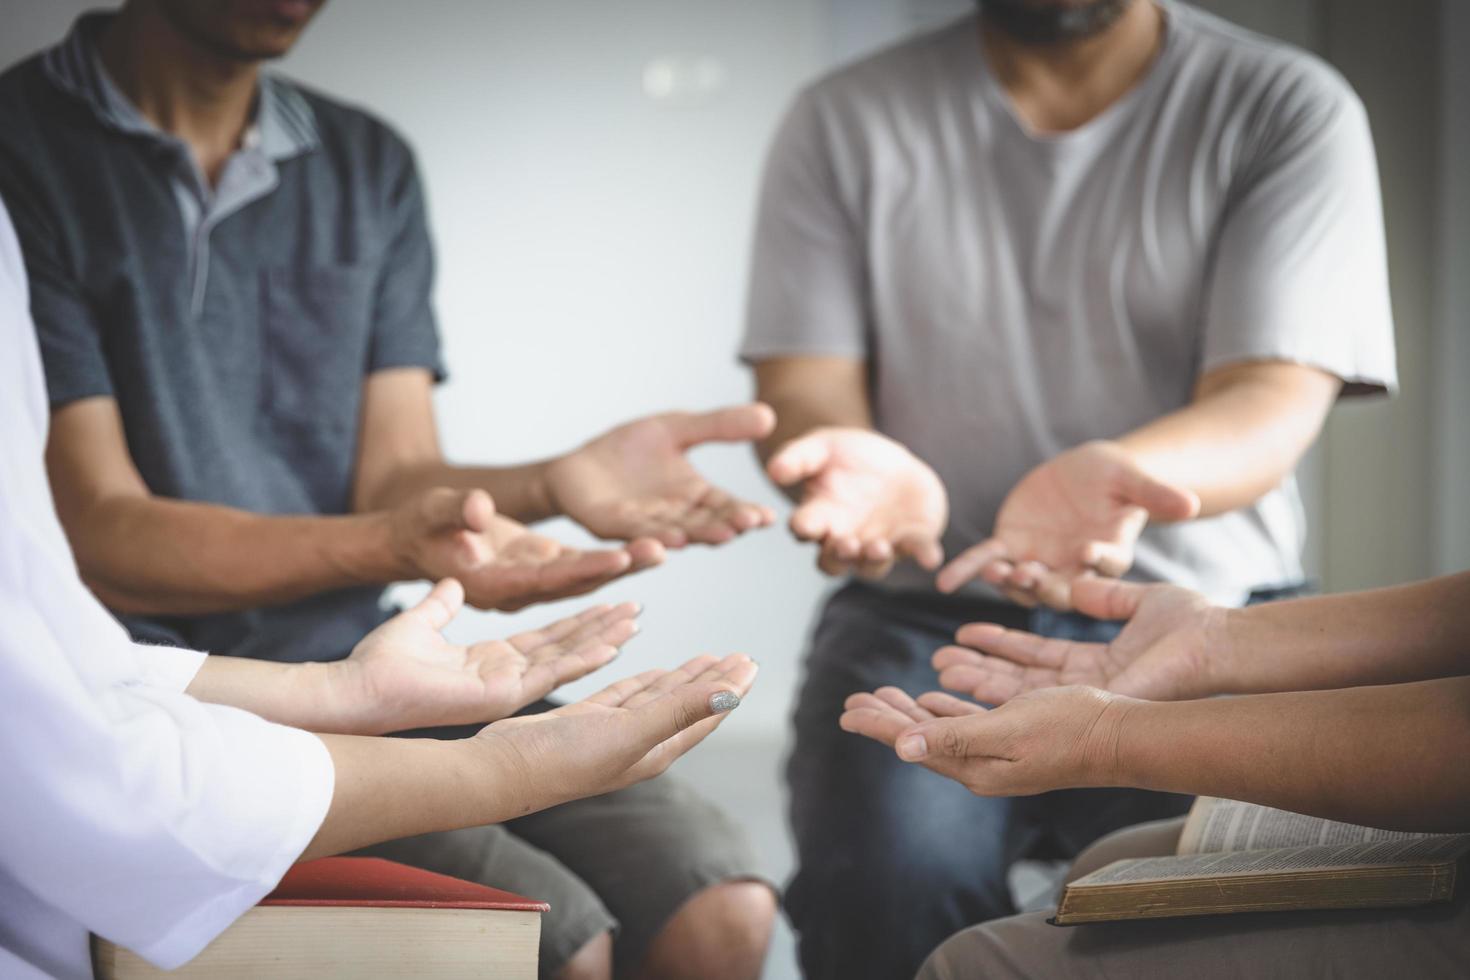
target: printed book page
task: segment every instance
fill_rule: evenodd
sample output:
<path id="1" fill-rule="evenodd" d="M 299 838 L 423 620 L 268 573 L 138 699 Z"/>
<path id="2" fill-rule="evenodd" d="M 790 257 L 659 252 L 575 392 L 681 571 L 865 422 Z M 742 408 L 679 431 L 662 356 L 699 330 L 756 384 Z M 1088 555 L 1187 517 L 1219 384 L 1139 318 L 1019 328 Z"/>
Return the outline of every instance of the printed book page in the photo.
<path id="1" fill-rule="evenodd" d="M 1470 835 L 1437 835 L 1351 844 L 1325 845 L 1134 859 L 1115 862 L 1070 884 L 1068 888 L 1225 876 L 1250 876 L 1277 873 L 1343 870 L 1399 865 L 1433 864 L 1451 860 L 1470 850 Z"/>
<path id="2" fill-rule="evenodd" d="M 1243 802 L 1201 796 L 1193 805 L 1176 851 L 1181 855 L 1298 847 L 1414 841 L 1425 839 L 1455 839 L 1458 835 L 1427 835 L 1377 829 L 1336 822 Z"/>

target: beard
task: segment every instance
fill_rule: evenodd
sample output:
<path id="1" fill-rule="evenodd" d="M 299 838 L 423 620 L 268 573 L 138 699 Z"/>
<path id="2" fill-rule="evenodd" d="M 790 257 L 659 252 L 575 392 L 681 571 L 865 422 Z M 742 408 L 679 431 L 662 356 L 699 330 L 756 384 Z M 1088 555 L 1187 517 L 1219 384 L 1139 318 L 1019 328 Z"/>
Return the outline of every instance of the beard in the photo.
<path id="1" fill-rule="evenodd" d="M 1116 21 L 1134 0 L 1063 0 L 1059 2 L 1044 0 L 975 0 L 986 23 L 1002 33 L 1024 44 L 1045 45 L 1081 40 L 1097 35 Z"/>

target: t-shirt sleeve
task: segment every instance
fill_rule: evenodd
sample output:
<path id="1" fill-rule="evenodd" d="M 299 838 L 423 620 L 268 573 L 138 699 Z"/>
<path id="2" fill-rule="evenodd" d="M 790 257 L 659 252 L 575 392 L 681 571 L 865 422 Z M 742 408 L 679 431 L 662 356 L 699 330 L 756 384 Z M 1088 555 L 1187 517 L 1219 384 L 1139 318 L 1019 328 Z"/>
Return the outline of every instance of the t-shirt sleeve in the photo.
<path id="1" fill-rule="evenodd" d="M 87 397 L 113 395 L 113 387 L 105 356 L 101 325 L 73 269 L 58 221 L 45 210 L 41 193 L 27 185 L 22 168 L 0 156 L 0 194 L 9 212 L 22 250 L 29 285 L 30 307 L 39 343 L 50 403 L 53 408 Z"/>
<path id="2" fill-rule="evenodd" d="M 434 257 L 427 217 L 425 196 L 411 151 L 394 137 L 388 154 L 393 161 L 386 174 L 388 242 L 378 286 L 368 364 L 369 373 L 391 368 L 420 367 L 430 370 L 438 382 L 446 377 L 433 305 Z"/>
<path id="3" fill-rule="evenodd" d="M 831 146 L 831 132 L 819 106 L 818 93 L 809 90 L 798 98 L 779 129 L 768 158 L 759 195 L 747 306 L 746 328 L 740 354 L 748 362 L 789 355 L 867 356 L 867 285 L 862 238 L 855 216 L 845 202 Z"/>
<path id="4" fill-rule="evenodd" d="M 1323 66 L 1295 77 L 1263 119 L 1253 152 L 1236 179 L 1219 234 L 1204 311 L 1201 371 L 1247 360 L 1282 360 L 1318 367 L 1343 379 L 1345 394 L 1392 391 L 1397 384 L 1384 229 L 1376 161 L 1365 109 L 1347 83 Z"/>

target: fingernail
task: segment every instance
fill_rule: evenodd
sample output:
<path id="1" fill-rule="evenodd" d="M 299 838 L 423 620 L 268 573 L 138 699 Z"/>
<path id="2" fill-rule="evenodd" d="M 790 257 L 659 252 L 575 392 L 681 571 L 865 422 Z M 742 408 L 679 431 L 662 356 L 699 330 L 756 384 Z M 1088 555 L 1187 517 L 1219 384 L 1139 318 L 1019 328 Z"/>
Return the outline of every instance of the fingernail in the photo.
<path id="1" fill-rule="evenodd" d="M 919 761 L 927 755 L 927 743 L 923 736 L 918 734 L 903 736 L 897 743 L 897 751 L 899 756 L 906 761 Z"/>
<path id="2" fill-rule="evenodd" d="M 709 698 L 709 706 L 715 714 L 726 713 L 738 707 L 742 701 L 739 695 L 730 691 L 722 691 L 714 694 Z"/>

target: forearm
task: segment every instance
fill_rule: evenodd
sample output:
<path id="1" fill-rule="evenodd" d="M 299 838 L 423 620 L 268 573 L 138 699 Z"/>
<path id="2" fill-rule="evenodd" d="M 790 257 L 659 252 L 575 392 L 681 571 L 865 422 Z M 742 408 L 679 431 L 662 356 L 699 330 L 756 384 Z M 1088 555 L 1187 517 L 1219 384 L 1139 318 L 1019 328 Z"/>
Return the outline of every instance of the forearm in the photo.
<path id="1" fill-rule="evenodd" d="M 1225 693 L 1254 693 L 1399 683 L 1470 674 L 1470 571 L 1403 586 L 1257 605 L 1225 613 L 1219 643 L 1208 662 L 1212 689 Z"/>
<path id="2" fill-rule="evenodd" d="M 104 602 L 118 612 L 137 614 L 194 615 L 284 603 L 337 588 L 385 583 L 410 574 L 393 551 L 388 520 L 380 514 L 339 517 L 305 516 L 263 516 L 221 506 L 143 496 L 121 496 L 99 501 L 67 522 L 83 577 Z"/>
<path id="3" fill-rule="evenodd" d="M 873 419 L 867 391 L 867 367 L 865 362 L 846 358 L 812 357 L 789 357 L 760 363 L 756 367 L 757 399 L 772 407 L 776 415 L 776 426 L 768 437 L 754 444 L 762 466 L 786 444 L 818 428 L 831 427 L 873 429 Z M 800 497 L 800 487 L 782 488 L 793 500 Z"/>
<path id="4" fill-rule="evenodd" d="M 553 498 L 545 475 L 550 460 L 507 467 L 477 467 L 459 466 L 438 460 L 405 466 L 380 481 L 372 490 L 355 501 L 356 510 L 367 511 L 390 509 L 419 492 L 438 487 L 466 490 L 485 489 L 494 501 L 497 512 L 523 523 L 531 523 L 560 515 L 561 510 Z"/>
<path id="5" fill-rule="evenodd" d="M 374 715 L 361 689 L 351 683 L 352 666 L 347 662 L 287 664 L 225 656 L 209 656 L 187 688 L 186 693 L 201 701 L 241 708 L 268 720 L 317 733 L 382 734 L 382 730 L 369 730 L 362 721 Z"/>
<path id="6" fill-rule="evenodd" d="M 1098 753 L 1111 769 L 1105 784 L 1242 800 L 1336 820 L 1384 828 L 1429 832 L 1470 832 L 1470 769 L 1463 764 L 1470 751 L 1470 677 L 1411 684 L 1175 702 L 1124 701 L 1116 729 L 1116 751 Z"/>
<path id="7" fill-rule="evenodd" d="M 1159 480 L 1194 491 L 1200 497 L 1202 518 L 1250 505 L 1289 476 L 1316 437 L 1339 387 L 1337 378 L 1292 364 L 1263 364 L 1222 370 L 1216 377 L 1204 379 L 1193 403 L 1131 432 L 1116 440 L 1146 471 Z"/>
<path id="8" fill-rule="evenodd" d="M 505 758 L 492 755 L 484 745 L 473 739 L 450 741 L 427 739 L 372 738 L 344 735 L 326 735 L 321 737 L 332 757 L 336 775 L 333 797 L 328 813 L 302 860 L 347 852 L 379 842 L 426 833 L 502 822 L 527 811 L 532 806 L 515 787 L 516 775 L 508 770 Z"/>

